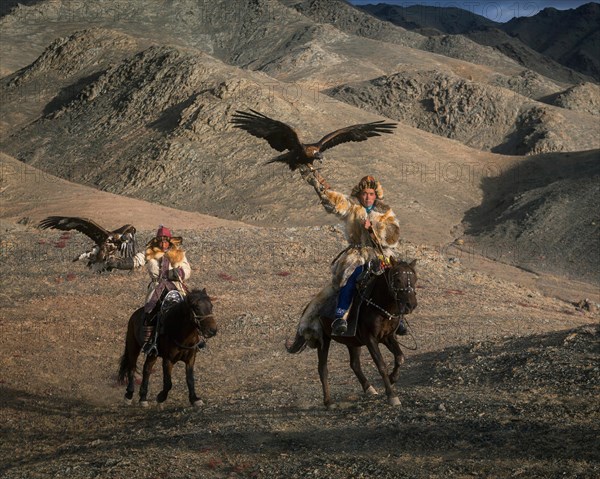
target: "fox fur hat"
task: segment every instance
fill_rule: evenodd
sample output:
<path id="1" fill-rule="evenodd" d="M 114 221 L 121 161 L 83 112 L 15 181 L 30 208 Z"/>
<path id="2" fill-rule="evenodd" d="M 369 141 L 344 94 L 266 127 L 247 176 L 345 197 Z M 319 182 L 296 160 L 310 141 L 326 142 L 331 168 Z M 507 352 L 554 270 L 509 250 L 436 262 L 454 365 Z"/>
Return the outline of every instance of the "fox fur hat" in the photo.
<path id="1" fill-rule="evenodd" d="M 359 182 L 352 190 L 351 195 L 357 198 L 360 192 L 366 189 L 373 189 L 376 194 L 376 198 L 380 200 L 383 199 L 383 189 L 379 181 L 372 176 L 369 175 L 362 178 Z"/>

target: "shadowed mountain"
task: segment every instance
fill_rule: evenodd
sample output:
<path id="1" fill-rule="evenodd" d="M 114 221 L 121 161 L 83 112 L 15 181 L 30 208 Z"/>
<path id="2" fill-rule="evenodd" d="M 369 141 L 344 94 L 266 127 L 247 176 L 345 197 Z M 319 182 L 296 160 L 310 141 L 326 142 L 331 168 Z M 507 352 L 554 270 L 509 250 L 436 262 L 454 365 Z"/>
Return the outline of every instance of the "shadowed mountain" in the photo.
<path id="1" fill-rule="evenodd" d="M 492 47 L 530 69 L 558 81 L 565 82 L 589 81 L 591 78 L 600 81 L 600 4 L 590 3 L 574 9 L 562 11 L 552 8 L 547 8 L 534 15 L 515 18 L 506 23 L 495 22 L 469 11 L 451 7 L 415 6 L 405 7 L 381 3 L 360 7 L 374 16 L 415 32 L 430 36 L 460 34 L 480 44 Z"/>
<path id="2" fill-rule="evenodd" d="M 569 271 L 570 276 L 597 283 L 600 279 L 600 269 L 595 257 L 600 248 L 600 150 L 585 152 L 535 156 L 505 169 L 500 175 L 485 179 L 482 184 L 484 197 L 481 205 L 468 211 L 465 216 L 466 228 L 465 232 L 488 257 L 534 270 L 560 274 Z"/>
<path id="3" fill-rule="evenodd" d="M 588 3 L 577 8 L 563 11 L 552 8 L 546 8 L 534 16 L 515 18 L 503 25 L 503 30 L 521 41 L 533 49 L 551 58 L 568 67 L 590 76 L 600 82 L 600 3 Z"/>
<path id="4" fill-rule="evenodd" d="M 417 32 L 427 36 L 449 34 L 464 34 L 474 30 L 485 28 L 496 27 L 498 23 L 468 10 L 456 7 L 445 7 L 422 5 L 401 6 L 383 3 L 361 5 L 359 8 L 363 9 L 376 17 L 383 19 L 408 30 Z"/>

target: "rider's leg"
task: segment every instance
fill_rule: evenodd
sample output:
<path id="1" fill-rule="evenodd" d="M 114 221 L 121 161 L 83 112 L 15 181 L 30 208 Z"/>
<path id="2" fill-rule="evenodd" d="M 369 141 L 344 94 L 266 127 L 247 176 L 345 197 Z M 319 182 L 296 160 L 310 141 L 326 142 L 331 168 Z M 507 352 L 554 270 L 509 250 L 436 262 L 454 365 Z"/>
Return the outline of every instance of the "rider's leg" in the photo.
<path id="1" fill-rule="evenodd" d="M 346 318 L 349 307 L 350 308 L 352 301 L 358 276 L 363 272 L 363 265 L 359 265 L 350 276 L 344 286 L 340 290 L 338 294 L 337 306 L 335 313 L 335 318 L 332 324 L 332 334 L 337 335 L 344 334 L 347 330 L 347 322 Z"/>
<path id="2" fill-rule="evenodd" d="M 155 354 L 157 353 L 156 340 L 155 328 L 156 324 L 156 311 L 152 311 L 148 312 L 144 309 L 144 343 L 142 346 L 142 352 L 147 355 L 154 353 Z"/>

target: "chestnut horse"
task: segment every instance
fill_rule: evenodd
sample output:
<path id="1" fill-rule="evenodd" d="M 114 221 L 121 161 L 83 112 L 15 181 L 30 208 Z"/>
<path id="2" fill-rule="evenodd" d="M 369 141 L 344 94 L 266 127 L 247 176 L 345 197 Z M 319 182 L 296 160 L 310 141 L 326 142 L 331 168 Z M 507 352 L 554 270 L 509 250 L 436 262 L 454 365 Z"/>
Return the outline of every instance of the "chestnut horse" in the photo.
<path id="1" fill-rule="evenodd" d="M 366 394 L 377 394 L 376 390 L 369 382 L 362 371 L 360 361 L 361 346 L 366 346 L 382 377 L 389 404 L 400 405 L 400 401 L 394 390 L 393 385 L 398 379 L 400 366 L 404 361 L 404 356 L 396 338 L 396 330 L 403 315 L 411 313 L 417 307 L 416 290 L 417 275 L 415 269 L 416 260 L 409 263 L 392 259 L 392 265 L 383 273 L 375 278 L 371 295 L 363 300 L 362 304 L 355 298 L 349 316 L 355 314 L 355 309 L 359 307 L 357 328 L 355 336 L 332 336 L 332 318 L 320 316 L 323 334 L 316 347 L 318 352 L 318 369 L 323 391 L 325 407 L 331 405 L 327 363 L 330 344 L 332 339 L 347 346 L 350 358 L 350 365 Z M 293 344 L 286 344 L 287 352 L 294 353 L 302 351 L 308 342 L 298 331 Z M 379 347 L 379 343 L 383 343 L 394 356 L 394 367 L 390 375 Z"/>
<path id="2" fill-rule="evenodd" d="M 146 357 L 143 368 L 143 373 L 139 396 L 141 406 L 148 406 L 147 395 L 150 375 L 158 356 L 162 357 L 163 381 L 163 388 L 157 396 L 157 402 L 161 405 L 167 398 L 168 394 L 172 387 L 171 375 L 174 364 L 181 360 L 185 363 L 186 379 L 190 404 L 199 407 L 202 403 L 195 392 L 194 365 L 198 346 L 204 343 L 203 337 L 208 338 L 214 336 L 217 331 L 216 322 L 212 313 L 213 306 L 205 289 L 201 290 L 196 289 L 188 293 L 184 300 L 174 305 L 164 313 L 161 322 L 160 332 L 157 339 L 158 355 L 150 355 Z M 125 349 L 120 361 L 119 378 L 121 382 L 128 381 L 125 396 L 126 403 L 131 404 L 134 391 L 134 379 L 137 361 L 143 342 L 143 308 L 139 308 L 131 316 L 128 323 L 125 345 Z"/>

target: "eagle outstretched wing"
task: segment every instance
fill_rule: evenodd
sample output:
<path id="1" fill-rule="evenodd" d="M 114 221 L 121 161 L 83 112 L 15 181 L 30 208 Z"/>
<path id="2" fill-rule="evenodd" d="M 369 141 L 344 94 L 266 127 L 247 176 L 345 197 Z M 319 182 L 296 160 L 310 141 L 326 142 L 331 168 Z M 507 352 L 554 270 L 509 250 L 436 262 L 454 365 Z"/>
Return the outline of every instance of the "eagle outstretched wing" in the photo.
<path id="1" fill-rule="evenodd" d="M 234 114 L 231 121 L 236 127 L 244 130 L 256 137 L 264 139 L 268 142 L 271 147 L 280 152 L 287 150 L 294 151 L 298 151 L 302 149 L 302 145 L 299 139 L 297 132 L 290 126 L 280 121 L 272 119 L 250 108 L 250 112 L 238 111 Z"/>
<path id="2" fill-rule="evenodd" d="M 96 244 L 100 244 L 106 241 L 109 237 L 111 232 L 102 227 L 92 220 L 86 218 L 55 216 L 50 216 L 39 222 L 39 227 L 42 229 L 56 229 L 66 231 L 75 230 L 84 234 L 93 240 Z M 120 228 L 123 228 L 131 225 L 126 225 Z"/>
<path id="3" fill-rule="evenodd" d="M 393 133 L 392 129 L 396 129 L 397 123 L 387 123 L 383 120 L 374 122 L 362 124 L 357 124 L 336 130 L 326 135 L 317 143 L 318 147 L 321 152 L 333 147 L 339 144 L 347 142 L 359 142 L 364 141 L 371 137 L 379 136 L 383 133 Z"/>
<path id="4" fill-rule="evenodd" d="M 244 130 L 256 137 L 267 140 L 270 146 L 280 152 L 289 151 L 267 162 L 268 163 L 279 162 L 286 163 L 293 171 L 301 165 L 312 165 L 314 161 L 323 159 L 322 152 L 344 142 L 360 142 L 372 137 L 379 136 L 384 133 L 392 133 L 397 124 L 380 121 L 354 125 L 336 130 L 326 135 L 318 143 L 301 143 L 297 132 L 290 126 L 280 121 L 272 119 L 254 110 L 247 112 L 238 110 L 233 116 L 231 121 L 236 127 Z"/>
<path id="5" fill-rule="evenodd" d="M 64 231 L 76 230 L 84 234 L 94 241 L 96 245 L 90 252 L 82 254 L 75 259 L 88 259 L 88 266 L 94 263 L 103 261 L 117 251 L 123 256 L 128 257 L 135 256 L 137 248 L 135 235 L 137 231 L 133 225 L 126 224 L 115 230 L 111 231 L 104 228 L 92 220 L 87 218 L 55 216 L 50 216 L 41 221 L 38 226 L 42 229 L 56 229 Z"/>

